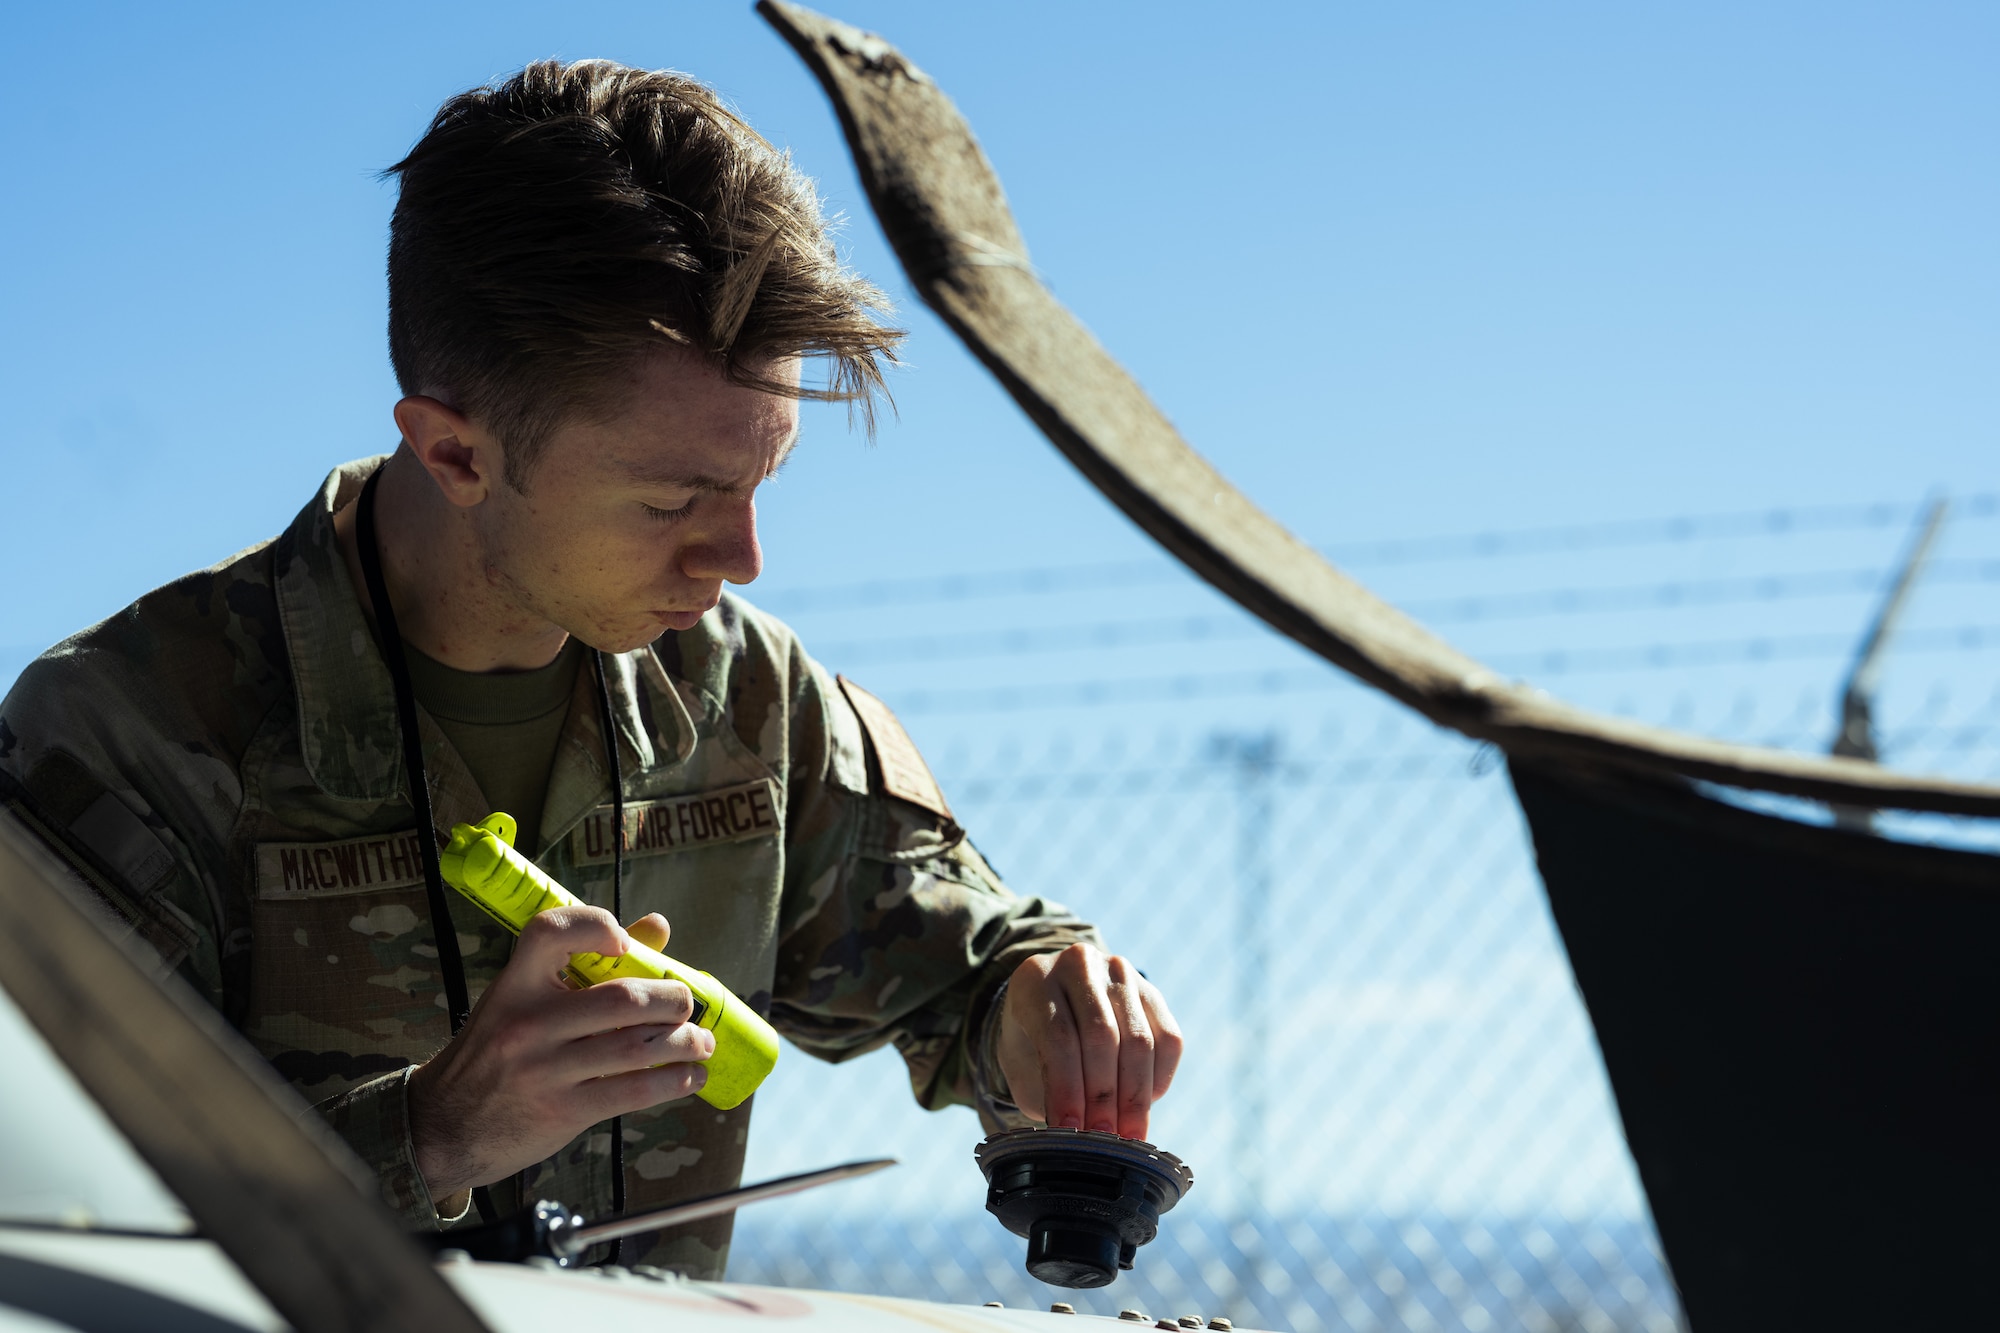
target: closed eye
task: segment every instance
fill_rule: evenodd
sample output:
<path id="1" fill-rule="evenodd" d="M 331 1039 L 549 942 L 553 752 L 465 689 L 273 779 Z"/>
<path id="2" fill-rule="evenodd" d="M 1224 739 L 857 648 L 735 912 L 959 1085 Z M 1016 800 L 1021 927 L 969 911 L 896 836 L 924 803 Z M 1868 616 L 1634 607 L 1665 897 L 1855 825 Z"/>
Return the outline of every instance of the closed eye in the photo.
<path id="1" fill-rule="evenodd" d="M 691 515 L 699 499 L 698 495 L 679 508 L 670 510 L 663 509 L 641 502 L 641 508 L 648 517 L 658 522 L 669 523 L 684 519 Z"/>

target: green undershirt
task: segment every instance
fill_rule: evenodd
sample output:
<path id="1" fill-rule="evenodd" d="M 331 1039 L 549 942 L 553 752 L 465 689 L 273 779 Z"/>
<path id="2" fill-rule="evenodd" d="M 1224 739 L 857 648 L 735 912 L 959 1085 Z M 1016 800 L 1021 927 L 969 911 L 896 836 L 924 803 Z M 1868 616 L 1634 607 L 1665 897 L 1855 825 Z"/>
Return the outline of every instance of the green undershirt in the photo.
<path id="1" fill-rule="evenodd" d="M 518 842 L 532 854 L 539 850 L 541 817 L 552 767 L 572 696 L 581 653 L 579 643 L 572 638 L 552 663 L 542 668 L 522 672 L 474 673 L 448 667 L 405 642 L 405 652 L 415 697 L 436 721 L 461 757 L 492 808 L 513 815 L 519 826 Z"/>

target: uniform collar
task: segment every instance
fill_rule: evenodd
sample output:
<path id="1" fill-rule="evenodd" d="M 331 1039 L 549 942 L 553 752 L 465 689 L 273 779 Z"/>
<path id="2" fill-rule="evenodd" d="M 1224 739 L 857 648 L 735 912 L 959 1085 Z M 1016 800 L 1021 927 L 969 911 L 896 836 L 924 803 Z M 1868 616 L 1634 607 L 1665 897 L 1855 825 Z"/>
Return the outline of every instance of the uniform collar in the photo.
<path id="1" fill-rule="evenodd" d="M 400 794 L 403 788 L 398 727 L 392 681 L 335 540 L 333 515 L 355 500 L 368 476 L 385 460 L 380 456 L 343 464 L 329 474 L 319 491 L 275 544 L 274 578 L 298 706 L 302 755 L 308 773 L 319 788 L 339 799 L 383 802 Z"/>
<path id="2" fill-rule="evenodd" d="M 362 485 L 387 456 L 375 456 L 337 466 L 274 546 L 274 582 L 297 697 L 302 761 L 315 784 L 330 795 L 345 800 L 384 802 L 403 796 L 405 789 L 392 680 L 335 539 L 334 514 L 358 498 Z M 612 710 L 633 772 L 651 769 L 663 758 L 678 764 L 693 750 L 696 725 L 654 651 L 647 648 L 605 659 Z M 655 674 L 666 688 L 649 690 L 640 677 Z M 595 709 L 584 712 L 589 732 L 596 733 Z M 666 743 L 663 756 L 655 740 Z"/>

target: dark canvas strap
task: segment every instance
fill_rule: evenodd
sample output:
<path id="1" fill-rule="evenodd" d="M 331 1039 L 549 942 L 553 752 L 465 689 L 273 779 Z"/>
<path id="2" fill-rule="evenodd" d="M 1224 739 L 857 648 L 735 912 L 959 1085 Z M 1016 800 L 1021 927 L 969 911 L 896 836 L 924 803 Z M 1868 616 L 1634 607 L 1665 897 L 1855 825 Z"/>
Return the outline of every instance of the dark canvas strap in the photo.
<path id="1" fill-rule="evenodd" d="M 456 1036 L 470 1016 L 469 988 L 442 878 L 434 815 L 431 806 L 414 694 L 401 637 L 382 571 L 374 510 L 375 491 L 383 470 L 379 467 L 369 476 L 357 501 L 357 551 L 374 608 L 379 644 L 393 683 L 403 749 L 408 796 L 414 810 L 435 946 L 438 952 L 452 1036 Z M 494 1222 L 499 1215 L 486 1185 L 473 1189 L 473 1202 L 483 1221 Z"/>
<path id="2" fill-rule="evenodd" d="M 382 471 L 380 467 L 367 479 L 356 505 L 358 556 L 374 609 L 379 645 L 392 679 L 403 748 L 405 774 L 422 856 L 428 906 L 442 974 L 452 1034 L 456 1035 L 469 1017 L 469 992 L 456 933 L 452 927 L 445 887 L 441 874 L 436 831 L 425 770 L 415 699 L 401 638 L 382 572 L 373 502 Z"/>
<path id="3" fill-rule="evenodd" d="M 600 724 L 602 730 L 613 804 L 613 913 L 622 926 L 624 920 L 622 905 L 622 862 L 626 835 L 625 828 L 621 765 L 604 656 L 601 651 L 593 649 L 592 655 Z M 626 1206 L 626 1188 L 621 1116 L 612 1118 L 610 1152 L 612 1207 L 614 1214 L 622 1215 Z M 624 1238 L 611 1241 L 606 1264 L 617 1264 L 623 1256 Z"/>
<path id="4" fill-rule="evenodd" d="M 382 572 L 374 511 L 374 493 L 383 469 L 379 468 L 367 479 L 357 503 L 357 546 L 364 577 L 374 607 L 381 650 L 393 681 L 410 800 L 415 812 L 429 907 L 454 1037 L 469 1017 L 469 992 L 462 957 L 449 914 L 424 763 L 414 693 L 401 638 Z M 622 923 L 622 868 L 625 832 L 621 764 L 603 654 L 593 649 L 592 660 L 614 810 L 613 875 L 613 915 Z M 622 1214 L 627 1203 L 621 1116 L 611 1121 L 611 1199 L 613 1214 Z M 480 1215 L 491 1223 L 497 1216 L 486 1186 L 472 1191 Z M 623 1240 L 613 1241 L 606 1263 L 615 1264 L 622 1258 Z"/>

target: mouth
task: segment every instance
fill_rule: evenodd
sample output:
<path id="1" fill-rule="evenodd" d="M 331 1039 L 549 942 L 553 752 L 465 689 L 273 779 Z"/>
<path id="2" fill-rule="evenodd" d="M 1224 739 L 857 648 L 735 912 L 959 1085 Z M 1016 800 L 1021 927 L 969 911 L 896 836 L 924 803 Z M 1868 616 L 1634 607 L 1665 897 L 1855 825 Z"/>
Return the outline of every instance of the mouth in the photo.
<path id="1" fill-rule="evenodd" d="M 693 628 L 714 605 L 719 604 L 719 599 L 705 607 L 693 610 L 655 611 L 651 615 L 667 628 L 676 631 L 683 631 Z"/>

